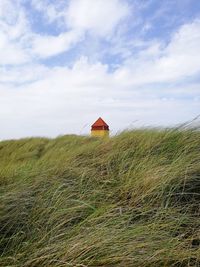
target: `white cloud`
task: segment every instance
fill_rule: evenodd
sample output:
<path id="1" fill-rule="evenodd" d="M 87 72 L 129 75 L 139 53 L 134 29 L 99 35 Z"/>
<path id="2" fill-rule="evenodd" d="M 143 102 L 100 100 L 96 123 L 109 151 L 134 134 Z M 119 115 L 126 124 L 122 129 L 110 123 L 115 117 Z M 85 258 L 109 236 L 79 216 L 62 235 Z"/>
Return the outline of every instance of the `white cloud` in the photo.
<path id="1" fill-rule="evenodd" d="M 132 57 L 123 64 L 125 65 L 116 72 L 116 79 L 118 80 L 122 79 L 127 81 L 128 84 L 136 84 L 140 85 L 144 84 L 160 82 L 172 82 L 179 81 L 186 78 L 194 75 L 200 73 L 200 61 L 198 60 L 198 56 L 200 53 L 200 20 L 196 20 L 189 24 L 183 25 L 172 37 L 171 41 L 167 46 L 163 47 L 163 45 L 156 42 L 149 47 L 145 50 L 141 51 L 138 55 L 135 55 L 135 58 Z"/>
<path id="2" fill-rule="evenodd" d="M 33 6 L 48 18 L 48 22 L 57 21 L 61 24 L 61 20 L 65 21 L 68 30 L 64 32 L 57 36 L 41 35 L 36 34 L 32 36 L 32 43 L 33 53 L 42 58 L 53 56 L 68 50 L 74 45 L 83 40 L 84 36 L 87 31 L 96 36 L 105 37 L 113 33 L 117 26 L 121 20 L 128 16 L 129 13 L 128 6 L 125 1 L 117 0 L 94 0 L 74 0 L 69 2 L 69 6 L 67 3 L 63 9 L 59 8 L 64 5 L 59 2 L 54 4 L 50 4 L 36 0 L 32 0 Z"/>
<path id="3" fill-rule="evenodd" d="M 26 62 L 29 60 L 29 56 L 23 44 L 23 40 L 21 39 L 24 35 L 28 29 L 28 25 L 26 17 L 23 9 L 19 5 L 18 1 L 15 2 L 7 0 L 2 0 L 0 3 L 0 65 L 13 64 L 21 64 Z"/>
<path id="4" fill-rule="evenodd" d="M 18 66 L 0 67 L 0 84 L 10 84 L 19 85 L 27 83 L 31 84 L 29 83 L 33 82 L 38 81 L 45 78 L 44 77 L 46 74 L 50 72 L 50 69 L 40 64 L 35 64 L 31 63 L 33 64 L 25 64 Z"/>
<path id="5" fill-rule="evenodd" d="M 67 8 L 67 4 L 66 0 L 62 0 L 56 1 L 49 3 L 49 1 L 47 0 L 42 0 L 44 1 L 38 0 L 31 0 L 32 7 L 38 11 L 41 12 L 45 19 L 46 23 L 51 23 L 55 21 L 60 22 L 63 20 L 64 13 L 65 13 Z"/>
<path id="6" fill-rule="evenodd" d="M 115 74 L 109 73 L 108 66 L 101 63 L 92 64 L 88 62 L 87 58 L 81 58 L 71 69 L 66 67 L 42 68 L 35 76 L 31 77 L 30 73 L 36 70 L 38 66 L 29 66 L 26 76 L 26 81 L 30 78 L 31 83 L 22 84 L 17 87 L 6 84 L 0 88 L 0 113 L 1 129 L 0 138 L 15 138 L 24 136 L 37 135 L 53 136 L 61 134 L 72 133 L 89 133 L 90 125 L 98 116 L 103 116 L 108 122 L 115 133 L 118 130 L 137 125 L 156 125 L 160 124 L 167 125 L 191 119 L 196 116 L 199 108 L 198 85 L 192 87 L 174 86 L 165 91 L 165 97 L 160 89 L 150 88 L 141 89 L 133 85 L 127 85 L 125 80 L 116 81 Z M 183 96 L 187 96 L 188 100 L 185 97 L 183 100 L 177 99 Z M 19 72 L 14 78 L 19 77 Z M 41 70 L 42 76 L 38 74 Z M 22 68 L 21 73 L 25 73 Z M 35 82 L 32 78 L 36 78 Z"/>
<path id="7" fill-rule="evenodd" d="M 24 50 L 15 42 L 13 40 L 13 42 L 8 39 L 6 34 L 2 33 L 0 29 L 0 65 L 9 64 L 20 64 L 24 63 L 28 61 L 28 56 Z"/>
<path id="8" fill-rule="evenodd" d="M 0 58 L 0 64 L 22 64 L 35 59 L 52 57 L 66 51 L 68 51 L 75 45 L 83 40 L 87 31 L 96 36 L 103 38 L 111 36 L 114 32 L 118 24 L 129 15 L 128 4 L 123 0 L 98 0 L 94 1 L 90 0 L 76 0 L 70 1 L 68 5 L 66 1 L 63 1 L 49 4 L 48 1 L 44 1 L 32 0 L 32 5 L 46 17 L 48 17 L 48 23 L 51 22 L 58 21 L 66 24 L 64 31 L 57 35 L 34 33 L 30 27 L 28 19 L 25 14 L 25 10 L 20 1 L 2 0 L 0 7 Z"/>
<path id="9" fill-rule="evenodd" d="M 31 62 L 36 59 L 47 58 L 61 53 L 68 50 L 75 44 L 81 40 L 83 34 L 78 31 L 73 30 L 61 33 L 57 36 L 49 35 L 42 35 L 38 33 L 37 34 L 32 31 L 25 13 L 24 9 L 19 1 L 11 1 L 7 0 L 5 1 L 0 2 L 0 65 L 18 65 Z"/>
<path id="10" fill-rule="evenodd" d="M 32 53 L 42 58 L 44 58 L 56 55 L 68 50 L 75 44 L 80 41 L 83 35 L 81 32 L 75 31 L 70 31 L 61 34 L 58 36 L 53 36 L 49 35 L 43 36 L 34 34 L 32 37 Z"/>
<path id="11" fill-rule="evenodd" d="M 12 8 L 15 6 L 16 8 L 18 5 L 17 1 L 14 3 L 13 4 L 11 0 L 1 0 L 0 3 L 0 18 L 1 20 L 5 20 L 7 23 L 14 24 L 12 23 L 16 21 L 17 13 L 16 15 L 16 10 Z"/>
<path id="12" fill-rule="evenodd" d="M 58 1 L 52 4 L 47 1 L 31 0 L 32 4 L 34 8 L 41 12 L 48 20 L 48 22 L 56 21 L 62 24 L 61 21 L 65 21 L 67 27 L 69 27 L 72 29 L 84 31 L 89 31 L 94 34 L 101 36 L 105 36 L 112 33 L 115 29 L 119 22 L 125 18 L 129 15 L 129 6 L 126 0 L 77 0 L 69 0 L 69 3 L 67 5 L 67 1 Z"/>
<path id="13" fill-rule="evenodd" d="M 48 17 L 48 22 L 51 22 L 55 20 L 66 20 L 68 29 L 56 36 L 34 33 L 31 29 L 22 6 L 19 1 L 14 2 L 2 0 L 0 8 L 1 11 L 0 16 L 0 64 L 22 64 L 36 58 L 47 58 L 69 50 L 74 45 L 83 40 L 86 31 L 89 31 L 94 34 L 102 37 L 108 34 L 111 34 L 119 22 L 128 15 L 128 7 L 123 1 L 117 0 L 112 0 L 108 1 L 102 0 L 98 0 L 94 1 L 90 0 L 73 0 L 67 5 L 65 1 L 61 5 L 60 3 L 50 4 L 36 0 L 31 1 L 34 7 Z M 60 6 L 64 6 L 63 10 Z"/>
<path id="14" fill-rule="evenodd" d="M 71 26 L 71 28 L 75 28 L 83 30 L 87 30 L 91 31 L 95 35 L 105 36 L 112 33 L 115 28 L 121 20 L 128 16 L 129 12 L 128 6 L 126 2 L 121 0 L 94 0 L 96 1 L 90 0 L 71 0 L 66 14 L 66 19 L 67 25 Z"/>
<path id="15" fill-rule="evenodd" d="M 36 34 L 31 29 L 22 7 L 18 9 L 17 1 L 1 0 L 0 9 L 6 2 L 7 18 L 2 12 L 0 22 L 0 121 L 1 125 L 0 138 L 14 138 L 33 135 L 43 135 L 52 136 L 68 133 L 88 133 L 90 124 L 99 116 L 104 116 L 114 131 L 128 127 L 136 120 L 141 125 L 163 124 L 167 125 L 191 119 L 199 113 L 200 95 L 199 83 L 186 85 L 183 81 L 189 77 L 192 81 L 194 75 L 200 73 L 200 64 L 198 57 L 200 50 L 200 21 L 196 20 L 189 24 L 184 25 L 173 34 L 169 43 L 165 45 L 158 40 L 146 42 L 142 40 L 135 41 L 129 38 L 130 47 L 124 38 L 121 43 L 109 48 L 113 55 L 122 54 L 125 60 L 123 64 L 118 64 L 115 71 L 110 70 L 110 66 L 99 61 L 92 62 L 86 57 L 81 57 L 78 61 L 74 62 L 71 68 L 65 66 L 59 67 L 48 67 L 41 64 L 40 59 L 47 58 L 69 50 L 89 33 L 94 35 L 94 39 L 111 37 L 118 25 L 129 13 L 125 1 L 115 0 L 71 0 L 64 10 L 51 6 L 47 13 L 51 21 L 56 19 L 55 14 L 59 14 L 59 18 L 66 19 L 69 28 L 56 36 Z M 141 52 L 136 52 L 138 45 Z M 89 125 L 83 129 L 84 124 Z"/>

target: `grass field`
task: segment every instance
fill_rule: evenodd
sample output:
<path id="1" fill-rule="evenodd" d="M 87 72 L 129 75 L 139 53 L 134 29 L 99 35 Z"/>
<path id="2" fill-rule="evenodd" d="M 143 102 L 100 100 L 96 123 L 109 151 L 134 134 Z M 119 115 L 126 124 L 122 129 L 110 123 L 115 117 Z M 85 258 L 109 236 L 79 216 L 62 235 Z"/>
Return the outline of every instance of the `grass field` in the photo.
<path id="1" fill-rule="evenodd" d="M 200 132 L 196 130 L 190 130 L 178 129 L 143 129 L 125 132 L 106 140 L 79 136 L 63 136 L 55 139 L 39 138 L 33 138 L 0 142 L 0 266 L 19 267 L 65 266 L 82 267 L 88 266 L 123 267 L 172 267 L 200 266 Z"/>

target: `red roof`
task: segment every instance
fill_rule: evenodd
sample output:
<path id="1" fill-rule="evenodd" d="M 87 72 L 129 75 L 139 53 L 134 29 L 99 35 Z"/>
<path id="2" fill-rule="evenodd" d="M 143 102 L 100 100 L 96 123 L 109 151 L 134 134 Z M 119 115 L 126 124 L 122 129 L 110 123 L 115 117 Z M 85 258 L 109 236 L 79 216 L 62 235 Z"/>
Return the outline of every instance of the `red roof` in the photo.
<path id="1" fill-rule="evenodd" d="M 102 126 L 109 127 L 104 120 L 100 117 L 92 126 L 93 127 L 101 127 Z"/>

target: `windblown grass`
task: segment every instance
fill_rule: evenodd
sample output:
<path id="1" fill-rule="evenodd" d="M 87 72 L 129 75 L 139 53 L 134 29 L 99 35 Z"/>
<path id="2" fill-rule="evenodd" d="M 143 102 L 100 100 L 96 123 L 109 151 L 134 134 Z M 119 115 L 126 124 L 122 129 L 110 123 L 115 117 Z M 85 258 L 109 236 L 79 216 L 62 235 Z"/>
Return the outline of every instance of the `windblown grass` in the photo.
<path id="1" fill-rule="evenodd" d="M 18 267 L 67 266 L 106 266 L 137 267 L 200 266 L 200 132 L 196 130 L 168 129 L 163 130 L 155 129 L 142 129 L 133 131 L 128 131 L 106 140 L 77 136 L 65 136 L 54 139 L 36 138 L 0 142 L 0 266 Z"/>

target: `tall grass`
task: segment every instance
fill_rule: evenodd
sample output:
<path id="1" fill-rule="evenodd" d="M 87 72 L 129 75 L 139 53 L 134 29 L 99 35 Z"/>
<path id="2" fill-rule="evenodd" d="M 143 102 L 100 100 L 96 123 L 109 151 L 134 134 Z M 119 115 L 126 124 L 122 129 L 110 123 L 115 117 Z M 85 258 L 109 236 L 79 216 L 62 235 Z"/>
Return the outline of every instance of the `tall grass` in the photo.
<path id="1" fill-rule="evenodd" d="M 0 142 L 0 266 L 8 267 L 73 266 L 109 266 L 136 267 L 200 266 L 200 134 L 199 130 L 175 129 L 142 129 L 126 132 L 106 140 L 77 136 L 65 136 L 54 139 L 36 138 Z"/>

